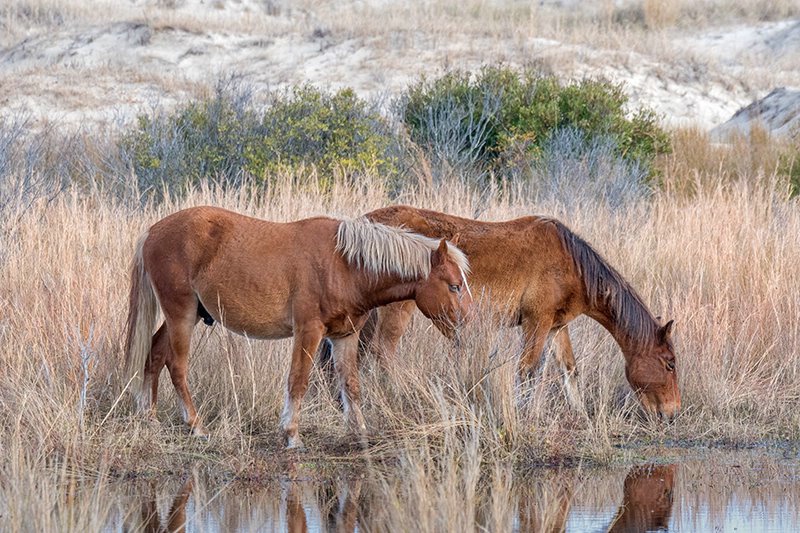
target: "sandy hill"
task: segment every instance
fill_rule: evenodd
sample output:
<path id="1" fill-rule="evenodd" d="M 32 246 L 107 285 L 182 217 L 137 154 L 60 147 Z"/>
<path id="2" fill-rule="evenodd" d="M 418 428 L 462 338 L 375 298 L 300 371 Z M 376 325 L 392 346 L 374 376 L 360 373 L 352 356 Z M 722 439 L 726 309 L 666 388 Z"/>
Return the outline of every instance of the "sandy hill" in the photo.
<path id="1" fill-rule="evenodd" d="M 782 87 L 774 90 L 764 97 L 737 111 L 731 119 L 711 130 L 712 138 L 722 142 L 734 134 L 748 134 L 754 125 L 764 128 L 774 134 L 795 138 L 800 138 L 800 90 L 792 90 Z"/>
<path id="2" fill-rule="evenodd" d="M 0 21 L 7 32 L 0 40 L 0 110 L 4 115 L 22 114 L 60 124 L 79 125 L 125 121 L 152 105 L 168 105 L 197 93 L 223 75 L 237 72 L 258 89 L 272 89 L 305 82 L 331 88 L 351 86 L 364 96 L 394 95 L 422 74 L 435 75 L 451 67 L 474 69 L 484 64 L 536 65 L 565 79 L 599 75 L 624 84 L 634 106 L 645 105 L 656 110 L 668 125 L 697 125 L 721 136 L 756 119 L 778 133 L 791 133 L 797 121 L 800 80 L 800 21 L 790 16 L 764 22 L 732 19 L 724 23 L 687 24 L 663 14 L 654 22 L 648 19 L 647 2 L 601 2 L 467 3 L 457 9 L 445 3 L 412 1 L 401 5 L 377 0 L 344 2 L 320 7 L 318 3 L 242 0 L 174 0 L 105 2 L 42 0 L 9 0 L 11 5 L 0 9 Z"/>

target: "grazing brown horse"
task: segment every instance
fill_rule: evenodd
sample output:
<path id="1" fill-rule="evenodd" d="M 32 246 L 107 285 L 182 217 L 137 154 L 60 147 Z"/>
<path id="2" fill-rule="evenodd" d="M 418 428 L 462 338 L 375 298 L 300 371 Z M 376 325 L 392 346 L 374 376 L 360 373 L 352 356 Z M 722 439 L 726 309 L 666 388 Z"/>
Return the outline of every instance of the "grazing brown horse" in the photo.
<path id="1" fill-rule="evenodd" d="M 188 359 L 191 333 L 200 318 L 209 324 L 216 320 L 228 329 L 251 338 L 270 339 L 293 337 L 294 343 L 282 423 L 289 448 L 302 446 L 298 431 L 298 411 L 307 388 L 312 359 L 323 336 L 330 338 L 347 419 L 356 434 L 366 429 L 359 405 L 360 390 L 356 358 L 358 334 L 371 308 L 410 298 L 449 337 L 467 315 L 473 300 L 466 289 L 467 259 L 457 247 L 401 229 L 362 219 L 343 221 L 322 217 L 278 224 L 211 207 L 196 207 L 177 212 L 157 222 L 140 238 L 132 265 L 127 338 L 127 369 L 129 377 L 143 374 L 138 395 L 140 410 L 155 408 L 159 374 L 166 364 L 183 408 L 184 419 L 195 435 L 206 435 L 192 401 L 187 384 Z M 154 335 L 159 305 L 166 319 Z"/>
<path id="2" fill-rule="evenodd" d="M 565 532 L 567 523 L 572 506 L 572 500 L 574 495 L 573 480 L 568 477 L 556 479 L 535 491 L 525 492 L 521 491 L 518 507 L 518 519 L 519 525 L 518 532 L 523 533 L 542 533 L 546 532 L 559 533 Z"/>
<path id="3" fill-rule="evenodd" d="M 680 409 L 676 364 L 670 333 L 673 323 L 660 324 L 627 281 L 588 244 L 560 222 L 551 218 L 531 216 L 503 222 L 483 222 L 407 206 L 393 206 L 375 210 L 365 215 L 370 220 L 392 226 L 402 227 L 433 238 L 446 238 L 458 243 L 471 262 L 470 281 L 474 295 L 483 295 L 510 326 L 522 325 L 525 343 L 518 369 L 523 378 L 541 358 L 548 336 L 553 335 L 557 360 L 562 369 L 568 394 L 575 404 L 577 396 L 575 360 L 566 325 L 579 315 L 585 314 L 597 321 L 609 331 L 621 348 L 625 359 L 627 379 L 648 412 L 671 417 Z M 365 340 L 379 356 L 392 357 L 413 313 L 414 303 L 406 301 L 379 308 L 372 340 Z"/>

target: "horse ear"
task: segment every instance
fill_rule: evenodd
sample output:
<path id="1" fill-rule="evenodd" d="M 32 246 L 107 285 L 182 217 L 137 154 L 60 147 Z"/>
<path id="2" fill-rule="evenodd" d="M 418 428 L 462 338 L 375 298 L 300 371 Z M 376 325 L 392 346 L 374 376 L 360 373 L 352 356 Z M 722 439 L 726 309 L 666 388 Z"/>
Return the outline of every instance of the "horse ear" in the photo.
<path id="1" fill-rule="evenodd" d="M 669 340 L 671 336 L 671 332 L 674 324 L 674 320 L 670 320 L 663 326 L 658 330 L 659 338 L 663 343 Z"/>
<path id="2" fill-rule="evenodd" d="M 450 240 L 451 244 L 455 245 L 453 246 L 458 246 L 459 241 L 460 237 L 460 233 L 456 233 Z"/>
<path id="3" fill-rule="evenodd" d="M 448 248 L 446 239 L 442 239 L 436 251 L 432 252 L 431 262 L 433 268 L 443 263 L 448 254 Z"/>

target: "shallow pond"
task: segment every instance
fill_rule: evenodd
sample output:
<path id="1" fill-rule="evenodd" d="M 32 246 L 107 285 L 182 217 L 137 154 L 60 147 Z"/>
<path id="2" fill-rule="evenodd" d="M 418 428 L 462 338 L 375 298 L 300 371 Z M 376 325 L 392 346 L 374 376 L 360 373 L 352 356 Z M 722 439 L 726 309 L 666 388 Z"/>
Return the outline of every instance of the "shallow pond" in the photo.
<path id="1" fill-rule="evenodd" d="M 465 480 L 466 472 L 435 476 L 406 469 L 402 478 L 385 469 L 380 473 L 362 469 L 360 473 L 344 471 L 329 477 L 315 473 L 313 467 L 300 463 L 284 478 L 255 487 L 238 481 L 225 484 L 204 483 L 197 473 L 177 477 L 111 484 L 107 494 L 115 500 L 107 527 L 108 531 L 163 531 L 167 530 L 300 532 L 333 531 L 669 531 L 799 531 L 800 527 L 800 464 L 796 451 L 747 451 L 731 452 L 697 452 L 630 466 L 610 467 L 532 468 L 524 474 L 506 475 L 500 469 L 479 479 Z"/>

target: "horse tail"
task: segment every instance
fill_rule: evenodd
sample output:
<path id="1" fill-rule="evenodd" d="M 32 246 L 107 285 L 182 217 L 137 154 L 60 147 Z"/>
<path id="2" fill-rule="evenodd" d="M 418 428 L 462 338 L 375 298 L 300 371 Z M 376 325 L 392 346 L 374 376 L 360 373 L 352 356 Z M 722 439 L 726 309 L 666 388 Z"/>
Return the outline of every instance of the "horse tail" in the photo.
<path id="1" fill-rule="evenodd" d="M 159 305 L 150 278 L 144 265 L 143 256 L 143 247 L 149 233 L 145 232 L 138 241 L 131 267 L 131 284 L 129 296 L 129 307 L 127 321 L 125 376 L 126 381 L 138 385 L 142 383 L 144 366 L 151 349 L 153 332 L 158 316 Z M 138 391 L 138 387 L 133 387 L 134 391 Z"/>

